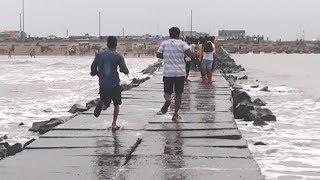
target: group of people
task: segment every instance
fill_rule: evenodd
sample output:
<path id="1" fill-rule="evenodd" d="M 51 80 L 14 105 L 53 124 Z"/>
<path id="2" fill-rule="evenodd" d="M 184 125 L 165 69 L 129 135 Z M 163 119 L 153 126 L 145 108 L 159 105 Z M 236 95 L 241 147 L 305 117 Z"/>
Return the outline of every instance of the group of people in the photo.
<path id="1" fill-rule="evenodd" d="M 202 82 L 205 83 L 211 83 L 212 81 L 212 74 L 214 67 L 214 61 L 216 57 L 217 41 L 216 41 L 214 36 L 206 36 L 204 37 L 196 38 L 190 37 L 186 37 L 186 41 L 190 48 L 193 53 L 196 53 L 196 58 L 193 62 L 189 57 L 185 57 L 186 65 L 186 80 L 188 80 L 189 72 L 191 68 L 193 69 L 197 69 L 201 72 Z"/>
<path id="2" fill-rule="evenodd" d="M 8 57 L 9 59 L 13 57 L 12 56 L 14 52 L 14 46 L 11 48 L 9 48 L 8 53 Z M 31 58 L 35 58 L 36 54 L 36 53 L 35 49 L 31 49 L 30 54 L 29 54 Z"/>
<path id="3" fill-rule="evenodd" d="M 189 75 L 190 67 L 194 64 L 201 72 L 201 76 L 204 83 L 212 83 L 212 75 L 213 63 L 215 55 L 215 41 L 214 37 L 208 37 L 196 39 L 192 38 L 186 38 L 186 42 L 180 39 L 180 29 L 176 27 L 171 27 L 169 31 L 170 38 L 162 43 L 159 48 L 156 57 L 163 60 L 163 77 L 164 103 L 160 110 L 157 114 L 160 115 L 167 113 L 172 100 L 172 95 L 174 92 L 174 112 L 172 118 L 173 121 L 177 121 L 181 118 L 178 114 L 181 106 L 181 99 L 186 79 Z M 114 131 L 120 128 L 117 124 L 117 120 L 122 102 L 121 97 L 121 89 L 118 68 L 119 68 L 121 72 L 128 75 L 129 71 L 124 60 L 123 56 L 116 52 L 117 45 L 117 41 L 116 37 L 110 36 L 107 40 L 107 48 L 99 51 L 96 55 L 91 67 L 91 75 L 93 76 L 97 75 L 99 77 L 100 95 L 100 100 L 94 111 L 94 115 L 98 117 L 102 110 L 106 110 L 110 105 L 112 100 L 114 107 L 114 113 L 112 125 L 112 130 Z"/>

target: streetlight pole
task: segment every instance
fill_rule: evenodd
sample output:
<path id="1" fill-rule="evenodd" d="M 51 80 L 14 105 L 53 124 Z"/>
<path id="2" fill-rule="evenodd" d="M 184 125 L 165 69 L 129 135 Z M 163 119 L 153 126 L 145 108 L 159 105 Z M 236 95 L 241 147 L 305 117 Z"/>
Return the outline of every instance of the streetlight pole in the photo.
<path id="1" fill-rule="evenodd" d="M 25 30 L 25 7 L 24 0 L 22 0 L 22 29 L 23 33 Z"/>
<path id="2" fill-rule="evenodd" d="M 19 25 L 20 29 L 20 34 L 22 31 L 22 15 L 23 14 L 19 13 L 19 17 L 20 27 Z"/>
<path id="3" fill-rule="evenodd" d="M 102 12 L 98 11 L 98 29 L 99 27 L 98 31 L 99 39 L 101 36 L 101 13 Z"/>
<path id="4" fill-rule="evenodd" d="M 193 11 L 191 9 L 191 36 L 193 36 Z"/>

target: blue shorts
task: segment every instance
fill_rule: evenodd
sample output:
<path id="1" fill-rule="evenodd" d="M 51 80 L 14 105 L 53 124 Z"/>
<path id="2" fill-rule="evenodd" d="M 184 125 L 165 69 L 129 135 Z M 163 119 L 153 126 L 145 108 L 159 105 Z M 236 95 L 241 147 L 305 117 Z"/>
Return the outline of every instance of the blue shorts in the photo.
<path id="1" fill-rule="evenodd" d="M 206 73 L 212 72 L 212 68 L 213 62 L 212 60 L 208 60 L 204 59 L 202 65 L 202 70 L 203 74 L 208 74 Z"/>

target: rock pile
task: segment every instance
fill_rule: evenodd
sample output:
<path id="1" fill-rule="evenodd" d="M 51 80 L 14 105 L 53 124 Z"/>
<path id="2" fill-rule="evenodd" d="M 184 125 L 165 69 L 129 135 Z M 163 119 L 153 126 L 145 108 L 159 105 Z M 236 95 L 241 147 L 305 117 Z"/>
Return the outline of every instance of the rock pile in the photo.
<path id="1" fill-rule="evenodd" d="M 221 70 L 223 74 L 236 73 L 246 70 L 240 65 L 237 65 L 234 60 L 230 56 L 223 48 L 219 48 L 218 52 L 217 53 L 217 57 L 214 62 L 215 64 L 215 68 L 219 69 Z"/>
<path id="2" fill-rule="evenodd" d="M 234 117 L 237 119 L 242 119 L 245 121 L 253 121 L 255 125 L 262 126 L 267 124 L 266 121 L 276 121 L 276 116 L 269 109 L 265 108 L 261 108 L 260 106 L 264 106 L 265 104 L 262 100 L 258 99 L 254 100 L 254 102 L 252 102 L 251 98 L 246 92 L 238 90 L 234 90 L 232 91 L 233 103 Z"/>
<path id="3" fill-rule="evenodd" d="M 236 83 L 238 79 L 239 80 L 244 80 L 248 79 L 247 74 L 239 78 L 234 75 L 226 75 L 232 73 L 237 73 L 245 70 L 241 66 L 237 65 L 233 59 L 222 49 L 218 52 L 217 68 L 220 69 L 226 79 L 230 85 L 233 89 L 232 93 L 233 103 L 233 111 L 235 119 L 242 119 L 245 121 L 253 121 L 254 125 L 262 126 L 268 124 L 265 122 L 272 121 L 276 121 L 276 117 L 269 109 L 265 108 L 261 108 L 262 106 L 266 106 L 266 103 L 259 98 L 252 101 L 252 99 L 246 92 L 241 90 L 242 86 Z M 262 91 L 268 92 L 269 88 L 267 86 L 260 89 Z M 251 88 L 258 88 L 260 85 L 255 85 Z"/>
<path id="4" fill-rule="evenodd" d="M 17 143 L 13 145 L 8 145 L 10 144 L 6 142 L 4 143 L 0 143 L 0 159 L 2 159 L 8 156 L 12 156 L 19 152 L 23 151 L 23 147 L 22 144 L 18 143 Z"/>

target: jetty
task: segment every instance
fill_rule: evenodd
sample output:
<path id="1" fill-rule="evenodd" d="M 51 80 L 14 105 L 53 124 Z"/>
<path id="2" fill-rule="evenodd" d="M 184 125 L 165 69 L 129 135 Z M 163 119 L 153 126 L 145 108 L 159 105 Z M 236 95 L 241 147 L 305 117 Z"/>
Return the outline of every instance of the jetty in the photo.
<path id="1" fill-rule="evenodd" d="M 199 72 L 191 72 L 190 81 L 186 83 L 180 114 L 182 118 L 177 122 L 172 122 L 172 108 L 167 115 L 155 115 L 163 103 L 163 92 L 162 75 L 160 71 L 149 80 L 139 86 L 127 91 L 123 92 L 123 101 L 118 122 L 122 126 L 121 130 L 114 132 L 105 129 L 111 125 L 112 119 L 113 107 L 103 112 L 99 118 L 93 117 L 93 109 L 80 113 L 69 121 L 53 129 L 28 146 L 23 152 L 11 157 L 6 158 L 0 162 L 0 179 L 10 180 L 17 179 L 45 179 L 49 180 L 64 179 L 72 180 L 77 179 L 91 180 L 100 179 L 150 179 L 154 180 L 171 179 L 188 179 L 253 180 L 264 179 L 257 164 L 249 150 L 246 140 L 242 138 L 241 133 L 238 129 L 232 112 L 231 91 L 228 83 L 221 74 L 215 73 L 213 77 L 214 81 L 212 85 L 202 84 Z"/>

